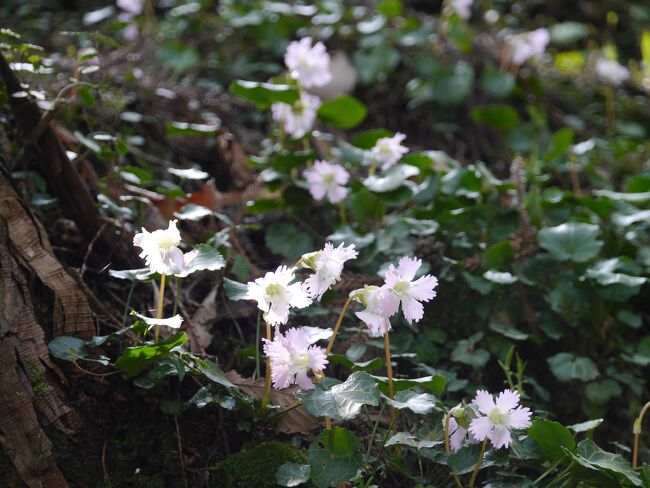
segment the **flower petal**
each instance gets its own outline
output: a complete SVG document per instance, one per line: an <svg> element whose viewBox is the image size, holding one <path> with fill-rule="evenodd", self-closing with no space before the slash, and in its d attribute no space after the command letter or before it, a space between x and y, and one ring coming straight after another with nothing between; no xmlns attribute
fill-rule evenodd
<svg viewBox="0 0 650 488"><path fill-rule="evenodd" d="M531 409L520 406L510 412L509 417L508 427L516 429L521 429L530 427L531 423L530 418L532 414Z"/></svg>
<svg viewBox="0 0 650 488"><path fill-rule="evenodd" d="M511 441L511 437L510 432L505 426L501 425L495 427L489 437L493 446L497 449L504 447L508 447Z"/></svg>
<svg viewBox="0 0 650 488"><path fill-rule="evenodd" d="M493 398L491 394L484 390L478 390L474 399L473 402L478 408L480 412L486 415L490 413L494 409L495 405Z"/></svg>
<svg viewBox="0 0 650 488"><path fill-rule="evenodd" d="M469 431L476 440L482 441L489 436L491 432L493 427L491 421L486 417L477 417L470 422Z"/></svg>
<svg viewBox="0 0 650 488"><path fill-rule="evenodd" d="M498 395L495 403L498 408L503 412L507 412L517 407L520 401L520 396L517 392L507 389Z"/></svg>

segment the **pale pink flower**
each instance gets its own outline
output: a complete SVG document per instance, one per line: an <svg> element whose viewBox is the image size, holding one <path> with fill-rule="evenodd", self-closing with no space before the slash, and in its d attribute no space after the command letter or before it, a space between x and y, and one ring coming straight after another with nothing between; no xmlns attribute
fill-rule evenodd
<svg viewBox="0 0 650 488"><path fill-rule="evenodd" d="M454 417L449 418L449 440L451 449L455 452L460 449L466 436L468 431L458 423Z"/></svg>
<svg viewBox="0 0 650 488"><path fill-rule="evenodd" d="M381 307L388 290L384 287L366 285L361 289L355 290L350 293L351 298L366 307L363 311L355 313L358 318L368 327L370 336L377 337L384 336L391 328L389 317L384 312Z"/></svg>
<svg viewBox="0 0 650 488"><path fill-rule="evenodd" d="M521 65L529 59L543 55L550 40L550 35L548 29L544 28L539 28L533 31L511 36L507 42L509 48L511 61L517 65Z"/></svg>
<svg viewBox="0 0 650 488"><path fill-rule="evenodd" d="M354 244L346 246L342 243L337 247L328 242L325 245L323 250L304 255L299 262L301 266L312 270L315 273L306 279L303 286L310 298L320 300L325 292L334 284L340 280L341 275L345 261L356 258L358 253L355 249Z"/></svg>
<svg viewBox="0 0 650 488"><path fill-rule="evenodd" d="M117 0L116 5L127 13L131 15L138 15L142 13L144 6L144 0Z"/></svg>
<svg viewBox="0 0 650 488"><path fill-rule="evenodd" d="M270 358L271 368L271 376L274 388L279 389L286 388L295 383L302 389L313 389L314 385L308 376L309 371L316 373L322 371L328 362L324 349L311 343L308 333L298 328L290 328L283 334L277 332L273 341L264 338L264 353Z"/></svg>
<svg viewBox="0 0 650 488"><path fill-rule="evenodd" d="M246 299L257 300L258 308L263 311L266 322L272 325L286 324L288 320L290 307L303 308L309 306L311 301L299 282L293 283L295 268L289 268L281 265L275 272L267 272L265 276L248 283L248 290Z"/></svg>
<svg viewBox="0 0 650 488"><path fill-rule="evenodd" d="M476 441L482 441L489 438L494 448L508 447L511 442L511 430L528 428L531 424L530 418L532 413L529 408L519 406L520 396L517 392L506 389L494 400L492 395L483 390L478 390L473 403L478 411L479 416L473 419L468 429Z"/></svg>
<svg viewBox="0 0 650 488"><path fill-rule="evenodd" d="M329 202L335 204L340 202L345 199L349 191L345 186L349 180L350 174L342 165L330 163L326 161L316 161L311 168L305 170L304 175L309 185L309 191L313 198L317 200L322 200L326 197Z"/></svg>
<svg viewBox="0 0 650 488"><path fill-rule="evenodd" d="M473 0L448 0L447 4L451 10L455 12L461 19L466 20L471 17L472 10Z"/></svg>
<svg viewBox="0 0 650 488"><path fill-rule="evenodd" d="M164 274L171 274L182 271L185 265L183 252L179 248L181 241L181 236L175 221L170 221L167 229L161 229L150 233L144 227L141 233L137 233L134 237L133 244L138 247L143 248L140 257L144 258L146 263L152 272Z"/></svg>
<svg viewBox="0 0 650 488"><path fill-rule="evenodd" d="M288 47L284 57L285 63L290 72L291 76L299 82L303 87L307 88L324 86L331 81L332 77L330 70L330 58L327 52L326 48L322 42L318 42L312 46L312 41L311 37L306 37L297 41L291 42Z"/></svg>
<svg viewBox="0 0 650 488"><path fill-rule="evenodd" d="M618 86L629 79L630 75L630 71L624 66L614 60L604 58L600 58L596 61L595 70L596 74L599 79L614 86Z"/></svg>
<svg viewBox="0 0 650 488"><path fill-rule="evenodd" d="M386 272L384 288L389 292L384 294L381 308L384 314L390 317L397 312L401 303L404 316L409 324L420 321L424 314L422 302L428 302L436 296L435 289L438 283L437 278L431 275L425 275L414 281L415 274L422 264L421 259L404 257L399 260L398 268L391 264Z"/></svg>
<svg viewBox="0 0 650 488"><path fill-rule="evenodd" d="M317 114L317 110L321 103L318 97L303 92L297 102L293 105L291 105L279 102L272 105L272 117L276 122L281 123L285 132L295 138L299 139L312 130Z"/></svg>
<svg viewBox="0 0 650 488"><path fill-rule="evenodd" d="M405 140L406 136L403 134L398 132L392 137L386 137L378 139L370 152L372 159L381 165L381 170L386 170L397 163L409 150L407 147L401 145L401 142Z"/></svg>

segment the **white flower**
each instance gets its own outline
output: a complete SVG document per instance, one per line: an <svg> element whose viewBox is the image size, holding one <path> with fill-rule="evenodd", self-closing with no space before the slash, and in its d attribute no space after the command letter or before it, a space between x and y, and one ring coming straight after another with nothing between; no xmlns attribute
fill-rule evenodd
<svg viewBox="0 0 650 488"><path fill-rule="evenodd" d="M380 306L383 313L390 317L397 312L401 301L404 316L409 324L420 321L424 314L422 302L427 302L436 296L434 289L438 283L437 278L431 275L426 275L414 281L415 274L422 264L421 259L404 257L399 260L399 264L396 269L391 263L386 273L384 287L390 292L384 294L382 302Z"/></svg>
<svg viewBox="0 0 650 488"><path fill-rule="evenodd" d="M291 76L295 79L305 88L324 86L331 81L332 77L330 70L330 58L325 47L321 41L312 46L312 41L311 37L306 37L297 41L291 42L288 47L284 59L286 65L290 72Z"/></svg>
<svg viewBox="0 0 650 488"><path fill-rule="evenodd" d="M532 413L530 409L519 406L520 394L507 389L500 393L495 402L491 394L483 390L478 390L473 403L481 414L472 420L468 429L476 441L482 441L488 438L496 449L503 447L508 447L511 441L511 430L527 428L531 425L530 418Z"/></svg>
<svg viewBox="0 0 650 488"><path fill-rule="evenodd" d="M336 248L329 242L325 244L323 250L312 253L306 254L300 259L300 265L314 271L314 274L305 280L303 287L312 299L320 300L325 292L334 284L340 280L341 275L345 261L356 258L358 253L355 249L354 244L346 246L342 243Z"/></svg>
<svg viewBox="0 0 650 488"><path fill-rule="evenodd" d="M513 63L517 65L521 65L529 59L543 55L550 40L550 35L548 29L544 28L540 28L533 31L511 36L507 41L510 52L510 57Z"/></svg>
<svg viewBox="0 0 650 488"><path fill-rule="evenodd" d="M336 204L345 199L349 191L345 186L348 181L350 176L347 170L340 164L334 164L324 161L316 161L311 168L305 170L304 175L309 185L309 191L313 198L317 200L323 200L326 196L330 203Z"/></svg>
<svg viewBox="0 0 650 488"><path fill-rule="evenodd" d="M143 248L140 257L144 258L146 263L150 268L152 272L163 274L170 274L184 270L184 256L182 252L178 247L181 241L180 233L176 225L176 220L169 222L168 228L157 230L151 233L143 228L141 233L136 234L133 240L133 244L138 247Z"/></svg>
<svg viewBox="0 0 650 488"><path fill-rule="evenodd" d="M325 352L321 347L312 345L309 334L302 329L296 328L290 328L283 334L277 333L273 341L264 338L264 352L270 358L271 370L271 376L274 388L279 389L286 388L295 383L302 389L314 389L314 384L307 375L311 371L317 373L323 370L328 362Z"/></svg>
<svg viewBox="0 0 650 488"><path fill-rule="evenodd" d="M630 72L627 68L616 61L604 58L600 58L596 61L595 70L596 74L600 80L615 86L619 86L630 78Z"/></svg>
<svg viewBox="0 0 650 488"><path fill-rule="evenodd" d="M279 102L272 105L272 116L275 121L282 124L285 132L295 138L299 139L312 130L316 117L317 110L321 103L318 97L303 92L297 102L293 105L291 105Z"/></svg>
<svg viewBox="0 0 650 488"><path fill-rule="evenodd" d="M471 17L472 10L473 0L448 0L447 4L451 10L455 12L461 19L466 20Z"/></svg>
<svg viewBox="0 0 650 488"><path fill-rule="evenodd" d="M388 315L383 312L381 307L385 294L389 292L383 287L365 285L363 289L354 290L350 294L351 298L365 306L365 310L355 313L360 320L365 323L369 330L369 335L375 337L383 336L392 329Z"/></svg>
<svg viewBox="0 0 650 488"><path fill-rule="evenodd" d="M402 157L405 154L409 151L407 147L401 145L401 143L407 137L401 133L397 133L392 137L386 137L378 139L371 151L371 156L374 161L381 164L381 169L386 170L397 163Z"/></svg>
<svg viewBox="0 0 650 488"><path fill-rule="evenodd" d="M136 314L136 316L144 321L149 327L154 326L166 326L175 329L179 329L183 321L182 317L178 314L170 318L164 319L159 319L147 317L140 314Z"/></svg>
<svg viewBox="0 0 650 488"><path fill-rule="evenodd" d="M269 272L263 277L248 283L248 292L246 298L257 301L259 309L263 311L266 322L272 325L286 324L288 320L290 307L301 308L307 307L311 302L307 294L303 289L301 283L291 283L294 279L294 274L295 268L289 268L285 266L281 266L274 272Z"/></svg>

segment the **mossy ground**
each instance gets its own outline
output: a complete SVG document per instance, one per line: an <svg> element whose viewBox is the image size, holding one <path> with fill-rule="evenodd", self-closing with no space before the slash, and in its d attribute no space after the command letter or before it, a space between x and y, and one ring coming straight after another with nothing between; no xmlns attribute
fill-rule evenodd
<svg viewBox="0 0 650 488"><path fill-rule="evenodd" d="M306 457L302 452L289 444L273 441L269 441L258 445L249 450L243 450L226 458L215 466L216 470L211 478L213 480L211 484L212 488L270 488L278 486L275 480L275 474L282 464L291 462L296 463L306 463Z"/></svg>

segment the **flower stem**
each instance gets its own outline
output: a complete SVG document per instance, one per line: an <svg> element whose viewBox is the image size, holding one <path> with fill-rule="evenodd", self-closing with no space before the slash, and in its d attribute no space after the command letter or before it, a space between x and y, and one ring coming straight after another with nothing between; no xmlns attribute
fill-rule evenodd
<svg viewBox="0 0 650 488"><path fill-rule="evenodd" d="M633 430L634 434L634 444L633 451L632 468L636 470L638 463L638 450L639 438L641 431L641 427L643 419L645 414L650 408L650 401L645 404L640 413L638 417L635 421Z"/></svg>
<svg viewBox="0 0 650 488"><path fill-rule="evenodd" d="M445 452L448 457L451 453L449 435L449 429L450 415L448 412L445 417L444 428L444 442ZM452 472L452 475L458 488L462 488L462 484L460 480L456 474Z"/></svg>
<svg viewBox="0 0 650 488"><path fill-rule="evenodd" d="M347 215L345 206L344 201L341 201L338 207L339 211L339 215L340 221L342 225L347 225Z"/></svg>
<svg viewBox="0 0 650 488"><path fill-rule="evenodd" d="M261 407L260 407L262 411L266 410L269 403L270 398L271 386L271 368L270 357L266 357L266 363L265 382L263 394L261 401ZM265 321L266 327L266 337L270 342L272 339L272 334L271 327L269 323Z"/></svg>
<svg viewBox="0 0 650 488"><path fill-rule="evenodd" d="M165 284L165 280L166 276L164 272L161 275L161 280L159 290L158 304L157 313L157 319L162 319L163 315L164 300ZM156 324L154 335L154 342L157 343L159 339L160 326Z"/></svg>
<svg viewBox="0 0 650 488"><path fill-rule="evenodd" d="M477 476L484 458L485 451L487 446L488 438L486 437L483 442L481 448L478 460L476 464L469 482L469 488L473 487Z"/></svg>
<svg viewBox="0 0 650 488"><path fill-rule="evenodd" d="M391 355L390 350L390 346L389 333L387 330L384 336L385 348L385 354L387 371L388 383L389 397L391 400L394 399L394 392L393 375ZM397 412L395 408L391 407L390 412L391 424L391 428L396 431Z"/></svg>
<svg viewBox="0 0 650 488"><path fill-rule="evenodd" d="M122 328L126 327L126 323L128 315L132 297L135 286L136 281L134 277L131 283L125 307L125 310L123 315Z"/></svg>
<svg viewBox="0 0 650 488"><path fill-rule="evenodd" d="M352 301L352 298L348 298L343 307L337 319L333 332L332 336L331 336L326 349L326 355L329 355L333 346L334 341L339 330L344 316ZM325 417L326 429L330 431L332 426L330 417ZM316 374L318 381L325 377L324 373L321 371Z"/></svg>
<svg viewBox="0 0 650 488"><path fill-rule="evenodd" d="M333 346L334 341L339 330L344 316L352 301L352 298L348 298L343 307L339 315L333 331L333 333L328 343L326 350L326 355L329 355Z"/></svg>
<svg viewBox="0 0 650 488"><path fill-rule="evenodd" d="M377 164L375 160L373 158L373 162L372 160L371 165L368 172L368 176L372 176L375 174L376 170L376 166Z"/></svg>

